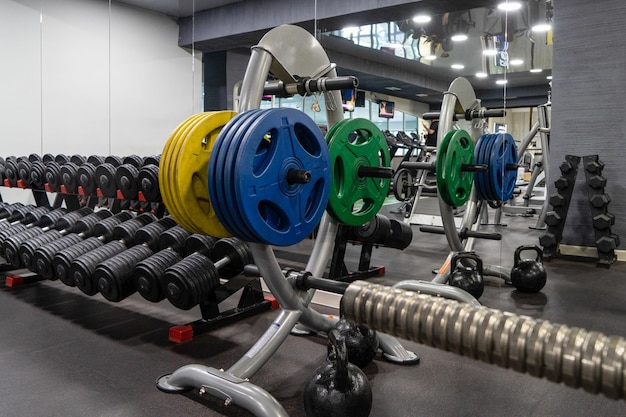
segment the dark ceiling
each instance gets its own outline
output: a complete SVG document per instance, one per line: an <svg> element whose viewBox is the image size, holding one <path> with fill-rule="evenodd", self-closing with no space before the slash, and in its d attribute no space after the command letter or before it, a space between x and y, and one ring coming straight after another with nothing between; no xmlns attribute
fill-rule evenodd
<svg viewBox="0 0 626 417"><path fill-rule="evenodd" d="M469 78L485 107L502 107L505 94L508 107L522 107L539 105L547 101L549 86L546 76L551 75L551 45L548 49L549 58L540 74L531 73L526 69L519 71L507 71L506 77L508 82L506 88L495 84L495 78L502 78L501 74L493 74L483 80L475 77L476 68L480 65L481 47L479 39L488 30L495 34L510 25L506 31L511 46L525 42L534 47L544 40L528 42L529 29L524 20L510 18L491 21L498 0L424 0L391 7L383 7L374 11L338 16L316 21L292 22L313 31L314 25L323 33L322 42L332 60L338 63L339 75L356 75L359 79L361 89L427 103L436 109L440 104L443 88L439 87L446 84L459 75ZM326 38L331 32L350 26L363 26L386 22L404 22L417 12L425 12L433 15L454 12L470 22L468 33L470 37L467 43L453 48L449 57L426 65L416 60L395 56L387 51L364 48L348 42L337 42ZM205 52L228 49L249 48L258 42L266 30L243 33L225 38L194 42L194 47ZM122 3L166 14L182 22L192 14L191 2L164 0L121 0ZM351 55L360 60L365 59L394 68L403 67L406 74L414 74L416 80L430 76L435 77L439 82L413 82L411 77L394 76L393 71L368 71L350 64L342 66L340 61L343 55ZM244 6L245 0L195 0L194 4L196 13L227 5L233 7ZM456 58L468 62L473 58L473 64L467 65L464 70L451 70L449 66ZM524 0L524 8L531 10L546 0Z"/></svg>

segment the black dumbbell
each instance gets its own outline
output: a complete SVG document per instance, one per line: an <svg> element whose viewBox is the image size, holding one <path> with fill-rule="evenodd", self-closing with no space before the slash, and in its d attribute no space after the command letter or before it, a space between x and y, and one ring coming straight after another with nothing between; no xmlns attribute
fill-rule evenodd
<svg viewBox="0 0 626 417"><path fill-rule="evenodd" d="M220 285L220 275L227 278L234 276L242 272L245 266L252 263L252 258L247 245L244 241L236 238L226 238L219 240L215 243L210 257L197 252L186 257L181 261L166 269L163 275L164 290L167 298L177 308L188 310L208 299L210 293Z"/></svg>
<svg viewBox="0 0 626 417"><path fill-rule="evenodd" d="M100 221L94 225L89 234L84 232L80 234L68 234L57 240L41 246L34 253L31 268L42 277L52 280L60 278L55 273L55 269L53 265L55 256L60 252L73 246L83 244L83 248L76 248L77 254L81 254L96 247L89 243L82 244L92 236L103 238L95 241L101 243L112 239L113 229L116 225L134 218L132 212L122 212ZM67 269L61 269L64 277L67 277ZM60 255L64 259L68 257L64 255ZM63 263L60 268L64 265Z"/></svg>
<svg viewBox="0 0 626 417"><path fill-rule="evenodd" d="M98 222L112 216L112 213L108 210L100 210L79 218L64 216L55 223L54 229L51 229L45 233L35 237L22 243L19 248L19 257L21 261L20 266L25 267L32 271L36 268L32 264L34 257L34 252L45 244L58 240L68 234L78 234L82 239L90 235L93 228Z"/></svg>
<svg viewBox="0 0 626 417"><path fill-rule="evenodd" d="M89 195L97 195L96 172L96 168L105 162L105 158L101 156L91 155L84 164L79 166L76 172L76 176L78 184L82 189L83 193Z"/></svg>
<svg viewBox="0 0 626 417"><path fill-rule="evenodd" d="M108 301L118 302L122 300L136 292L137 288L133 273L134 269L138 263L145 260L153 255L158 248L158 242L161 234L176 225L175 221L170 217L166 217L143 227L137 231L136 241L137 245L120 253L112 258L106 260L98 264L93 274L92 284L97 284L97 289Z"/></svg>
<svg viewBox="0 0 626 417"><path fill-rule="evenodd" d="M97 165L95 173L95 181L97 186L101 191L104 197L109 198L117 198L117 186L115 176L116 168L121 165L123 161L119 157L113 156L108 156L103 164Z"/></svg>
<svg viewBox="0 0 626 417"><path fill-rule="evenodd" d="M62 183L61 176L61 167L66 163L70 162L70 158L66 155L62 154L57 154L54 159L54 160L47 163L44 175L45 181L48 185L49 191L54 192L60 192Z"/></svg>
<svg viewBox="0 0 626 417"><path fill-rule="evenodd" d="M38 241L34 238L51 232L53 236L60 237L59 231L65 230L69 230L77 220L93 213L93 209L88 207L84 207L77 210L64 214L52 224L44 227L29 227L22 231L12 234L4 239L0 238L2 253L6 261L17 267L22 266L19 249L22 244L28 240Z"/></svg>
<svg viewBox="0 0 626 417"><path fill-rule="evenodd" d="M157 220L156 216L150 213L144 213L131 220L120 224L115 227L113 231L113 240L89 252L83 254L74 259L69 266L69 279L73 279L75 287L76 286L87 295L95 295L98 291L97 282L95 282L93 275L98 264L114 256L138 243L137 231L141 228Z"/></svg>
<svg viewBox="0 0 626 417"><path fill-rule="evenodd" d="M0 245L9 237L31 228L38 227L42 228L54 224L58 219L66 214L67 210L62 208L52 210L48 207L43 206L35 207L30 205L21 207L15 210L11 216L5 220L10 219L14 221L0 221Z"/></svg>
<svg viewBox="0 0 626 417"><path fill-rule="evenodd" d="M4 165L4 177L8 182L9 186L13 187L17 186L19 178L18 170L18 166L19 162L23 159L28 159L24 157L17 158L12 155L5 160Z"/></svg>
<svg viewBox="0 0 626 417"><path fill-rule="evenodd" d="M74 260L83 255L91 251L101 247L111 241L133 242L135 231L141 227L151 222L157 220L155 216L149 213L145 213L115 225L108 234L90 237L73 246L56 253L52 262L52 268L56 278L61 280L65 284L69 286L76 286L76 281L74 276L71 271L71 267Z"/></svg>
<svg viewBox="0 0 626 417"><path fill-rule="evenodd" d="M198 234L192 234L180 226L177 226L162 233L159 239L159 251L149 258L139 263L135 268L133 275L134 281L139 293L147 300L153 302L158 302L166 298L164 289L163 276L164 271L169 267L180 261L185 257L195 253L199 253L207 256L211 255L214 246L217 239L210 236Z"/></svg>
<svg viewBox="0 0 626 417"><path fill-rule="evenodd" d="M125 198L131 200L137 200L138 198L139 184L138 183L139 171L144 164L144 158L134 155L130 155L124 158L123 164L116 168L115 176L117 187ZM154 161L154 157L150 157L150 160Z"/></svg>
<svg viewBox="0 0 626 417"><path fill-rule="evenodd" d="M167 268L176 263L182 260L186 241L192 234L180 226L176 226L163 232L159 237L158 248L160 250L148 258L141 261L135 266L132 277L136 287L141 296L147 300L153 302L158 302L166 298L161 281L162 275ZM194 238L194 243L190 245L209 254L214 244L214 240ZM198 247L204 244L204 248Z"/></svg>

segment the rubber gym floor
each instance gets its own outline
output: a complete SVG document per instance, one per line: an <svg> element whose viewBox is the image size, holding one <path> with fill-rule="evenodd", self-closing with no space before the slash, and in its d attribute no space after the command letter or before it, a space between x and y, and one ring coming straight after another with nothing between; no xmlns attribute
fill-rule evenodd
<svg viewBox="0 0 626 417"><path fill-rule="evenodd" d="M89 297L57 281L45 281L14 288L0 285L0 417L47 416L79 417L114 416L250 416L248 412L193 393L178 395L165 394L155 388L156 377L193 362L225 370L244 354L268 327L277 313L270 311L178 344L167 341L170 325L186 323L200 318L199 310L181 311L164 302L152 304L135 295L117 304L109 303L100 296ZM396 365L379 358L364 368L373 388L373 408L370 416L626 416L626 403L596 395L410 342L403 341L403 345L421 356L420 364L413 366ZM496 279L489 278L481 302L486 306L613 335L626 336L626 264L617 262L608 270L596 268L595 264L558 259L546 263L548 282L539 294L521 294ZM305 384L325 358L326 339L317 335L305 337L290 336L273 357L251 380L272 394L292 416L303 416L302 393ZM402 252L385 248L373 249L372 265L385 265L387 274L371 280L387 284L406 279L432 280L432 270L440 266L449 250L444 236L422 233L414 226L413 243ZM514 249L521 244L535 244L540 232L528 228L536 223L536 218L504 217L505 227L488 226L485 230L501 231L503 241L478 241L475 248L486 263L512 266ZM310 253L312 242L305 241L278 253L289 263L297 262ZM356 267L360 247L348 245L348 267ZM319 307L324 313L337 313L330 308Z"/></svg>

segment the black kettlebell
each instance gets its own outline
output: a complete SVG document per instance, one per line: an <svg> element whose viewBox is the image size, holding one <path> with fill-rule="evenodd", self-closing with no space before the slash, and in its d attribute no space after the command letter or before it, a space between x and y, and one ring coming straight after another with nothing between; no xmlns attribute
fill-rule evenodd
<svg viewBox="0 0 626 417"><path fill-rule="evenodd" d="M473 252L458 252L453 255L451 262L451 264L454 268L451 273L449 279L449 284L452 286L459 287L467 292L477 299L482 295L484 290L483 273L483 261ZM467 266L462 263L462 259L470 259L476 264L473 266Z"/></svg>
<svg viewBox="0 0 626 417"><path fill-rule="evenodd" d="M314 376L309 380L304 389L304 406L307 417L364 417L370 414L372 403L372 391L368 380L364 373L356 366L348 362L347 351L344 337L337 330L333 329L329 333L328 337L330 354L324 364L317 369Z"/></svg>
<svg viewBox="0 0 626 417"><path fill-rule="evenodd" d="M514 257L514 265L511 271L511 281L517 290L524 292L534 293L539 292L545 286L547 278L547 274L542 262L543 258L543 252L537 245L522 245L515 250ZM521 259L521 252L530 250L535 251L536 255L535 259Z"/></svg>
<svg viewBox="0 0 626 417"><path fill-rule="evenodd" d="M363 326L356 325L344 319L340 319L334 327L344 337L346 345L348 358L350 362L360 368L362 368L371 362L377 354L379 344L377 335L375 331Z"/></svg>

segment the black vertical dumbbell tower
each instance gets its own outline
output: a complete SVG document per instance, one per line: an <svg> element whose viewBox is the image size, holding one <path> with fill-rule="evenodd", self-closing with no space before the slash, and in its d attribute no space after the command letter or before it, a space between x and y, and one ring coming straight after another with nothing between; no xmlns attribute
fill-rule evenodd
<svg viewBox="0 0 626 417"><path fill-rule="evenodd" d="M612 213L608 212L608 205L611 200L608 194L605 193L606 178L602 176L602 171L605 165L599 160L598 155L591 155L583 158L585 170L588 197L591 206L595 239L599 258L598 262L598 266L609 267L614 262L616 257L614 251L620 243L619 236L611 232L611 227L615 222L615 217Z"/></svg>
<svg viewBox="0 0 626 417"><path fill-rule="evenodd" d="M616 258L614 251L620 244L619 236L611 232L611 227L615 222L615 216L608 211L608 205L612 199L605 192L606 178L601 175L604 165L599 159L598 154L582 157L586 179L588 200L591 208L593 229L598 255L597 266L609 268ZM545 233L539 238L544 254L544 259L550 259L558 255L558 247L561 240L566 218L570 203L581 157L566 154L565 161L560 165L561 175L555 182L556 193L550 196L550 200L553 210L547 213L545 221L548 227Z"/></svg>

